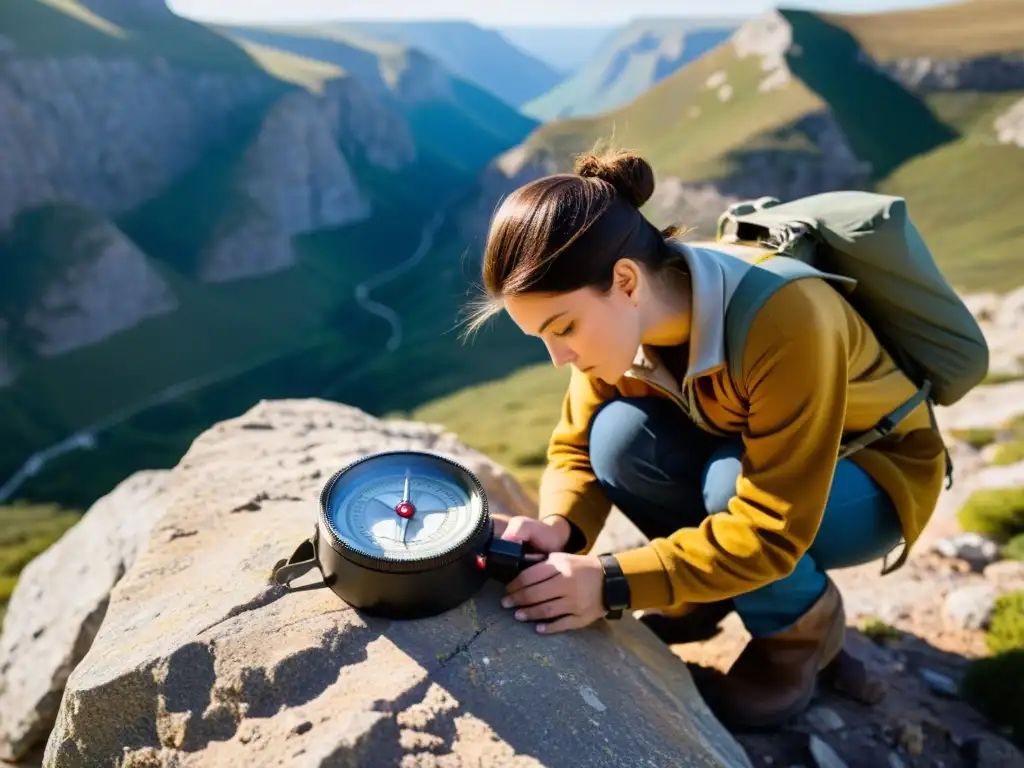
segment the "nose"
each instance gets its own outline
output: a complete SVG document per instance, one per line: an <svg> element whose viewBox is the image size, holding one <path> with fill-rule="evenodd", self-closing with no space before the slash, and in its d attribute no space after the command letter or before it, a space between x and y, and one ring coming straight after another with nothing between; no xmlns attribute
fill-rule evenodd
<svg viewBox="0 0 1024 768"><path fill-rule="evenodd" d="M573 362L577 359L577 355L566 345L551 341L547 346L552 362L556 368L560 368L565 365Z"/></svg>

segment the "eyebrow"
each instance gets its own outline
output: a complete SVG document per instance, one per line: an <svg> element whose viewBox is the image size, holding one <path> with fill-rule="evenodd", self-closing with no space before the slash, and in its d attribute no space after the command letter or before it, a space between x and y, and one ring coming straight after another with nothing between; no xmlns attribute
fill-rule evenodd
<svg viewBox="0 0 1024 768"><path fill-rule="evenodd" d="M537 331L537 335L543 333L546 328L554 321L558 318L567 313L564 312L560 312L551 316L544 321L541 325Z"/></svg>

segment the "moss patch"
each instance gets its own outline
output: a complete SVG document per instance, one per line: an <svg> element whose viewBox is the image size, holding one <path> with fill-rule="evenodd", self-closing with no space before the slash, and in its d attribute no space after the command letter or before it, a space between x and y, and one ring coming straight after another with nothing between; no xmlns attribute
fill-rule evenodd
<svg viewBox="0 0 1024 768"><path fill-rule="evenodd" d="M983 534L1003 543L1024 532L1024 488L1011 488L1009 489L992 489L975 492L957 514L962 530Z"/></svg>

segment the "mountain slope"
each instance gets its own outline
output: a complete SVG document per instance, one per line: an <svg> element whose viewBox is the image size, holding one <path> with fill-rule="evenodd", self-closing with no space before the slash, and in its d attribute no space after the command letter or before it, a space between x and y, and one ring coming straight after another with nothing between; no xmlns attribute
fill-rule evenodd
<svg viewBox="0 0 1024 768"><path fill-rule="evenodd" d="M445 267L456 262L461 246L453 229L434 230L434 214L462 190L489 156L519 141L533 123L419 55L401 51L378 58L379 81L363 80L328 57L317 59L256 41L237 42L225 34L159 9L103 16L96 2L9 0L0 6L0 144L8 150L0 177L0 496L6 498L7 479L18 477L17 496L83 506L136 468L173 465L198 431L268 396L306 396L331 390L371 410L410 402L418 388L390 374L404 361L386 350L390 326L358 304L357 284L403 262L426 242L426 256L395 286L438 302L464 291L463 276ZM401 308L424 342L423 363L448 355L451 312ZM481 375L465 356L448 360L446 382L457 387ZM515 355L492 358L491 374L518 363ZM52 447L51 455L16 475L29 456ZM400 301L387 285L373 293L376 301Z"/></svg>
<svg viewBox="0 0 1024 768"><path fill-rule="evenodd" d="M628 103L673 73L725 41L739 25L739 20L668 18L635 20L619 31L569 77L548 92L523 106L524 113L543 121L566 117L596 115Z"/></svg>
<svg viewBox="0 0 1024 768"><path fill-rule="evenodd" d="M471 172L505 149L516 144L538 125L537 121L523 115L484 89L449 73L432 58L405 45L361 37L340 28L298 28L275 26L219 26L219 30L245 47L255 44L332 65L353 76L383 98L393 97L397 110L406 118L422 146Z"/></svg>
<svg viewBox="0 0 1024 768"><path fill-rule="evenodd" d="M1024 152L1012 140L1010 112L1024 97L1024 6L1014 0L977 0L956 5L868 17L789 11L771 13L743 25L728 42L702 56L627 105L595 117L563 119L543 126L493 165L482 178L480 211L487 211L496 195L534 175L570 167L572 156L603 141L640 150L655 164L660 186L647 209L653 220L697 225L699 234L709 234L722 207L737 199L772 195L785 199L836 188L872 188L904 194L950 279L970 289L1005 284L1008 268L1014 281L1024 280L1024 266L1015 256L1024 244L1015 213L1024 197ZM940 26L957 32L934 33Z"/></svg>
<svg viewBox="0 0 1024 768"><path fill-rule="evenodd" d="M517 108L550 89L561 80L562 75L552 67L516 47L495 30L485 29L468 22L444 21L352 21L318 25L324 32L342 32L376 40L387 41L417 48L438 61L450 72L475 84Z"/></svg>

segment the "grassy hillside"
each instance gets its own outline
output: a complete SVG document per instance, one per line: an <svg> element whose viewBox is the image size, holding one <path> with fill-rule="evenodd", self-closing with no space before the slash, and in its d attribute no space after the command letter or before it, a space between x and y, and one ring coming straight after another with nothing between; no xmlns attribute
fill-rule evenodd
<svg viewBox="0 0 1024 768"><path fill-rule="evenodd" d="M611 37L569 76L548 92L526 104L522 109L526 114L544 121L573 116L598 115L628 103L689 63L696 60L726 40L740 22L732 20L670 18L636 20Z"/></svg>
<svg viewBox="0 0 1024 768"><path fill-rule="evenodd" d="M826 110L832 114L859 160L871 162L876 189L908 196L912 210L948 277L965 290L1024 282L1024 263L1014 256L1024 245L1024 235L1014 223L1024 192L1024 154L1016 147L997 144L992 124L996 116L1024 94L1024 79L1019 91L1001 92L917 94L857 59L864 52L884 61L919 55L956 59L1024 49L1024 5L1008 0L976 0L972 2L917 11L865 16L783 11L782 16L791 25L795 54L784 56L790 77L764 69L762 55L740 56L732 40L721 45L624 106L596 117L564 119L541 127L526 140L527 148L550 150L568 168L573 155L606 140L641 151L651 160L660 176L692 181L727 181L742 171L750 154L772 149L794 158L820 156L821 151L800 127L802 118Z"/></svg>

